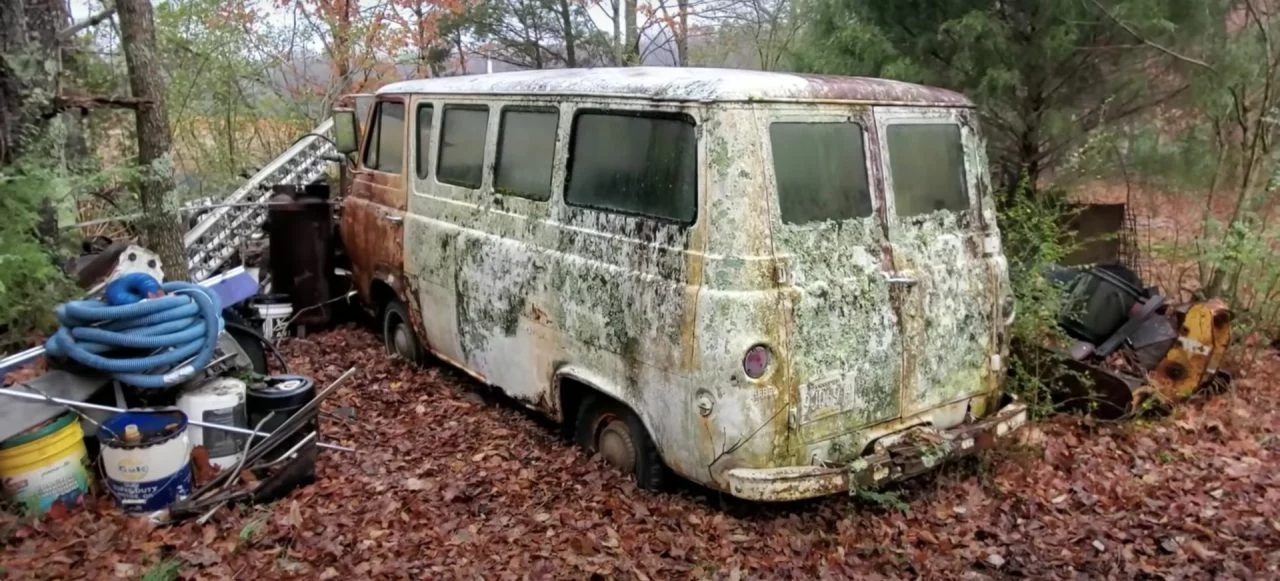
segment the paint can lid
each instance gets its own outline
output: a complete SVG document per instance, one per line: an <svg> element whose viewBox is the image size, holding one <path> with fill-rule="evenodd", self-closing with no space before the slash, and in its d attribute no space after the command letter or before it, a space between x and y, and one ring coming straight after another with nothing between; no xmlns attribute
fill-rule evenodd
<svg viewBox="0 0 1280 581"><path fill-rule="evenodd" d="M314 382L306 375L270 375L264 382L255 384L249 387L248 399L251 406L267 406L273 409L283 407L295 407L304 405L314 397Z"/></svg>
<svg viewBox="0 0 1280 581"><path fill-rule="evenodd" d="M102 422L98 437L104 445L117 448L144 448L165 443L186 433L187 417L181 410L129 410L111 416ZM130 427L138 433L138 440L130 440Z"/></svg>

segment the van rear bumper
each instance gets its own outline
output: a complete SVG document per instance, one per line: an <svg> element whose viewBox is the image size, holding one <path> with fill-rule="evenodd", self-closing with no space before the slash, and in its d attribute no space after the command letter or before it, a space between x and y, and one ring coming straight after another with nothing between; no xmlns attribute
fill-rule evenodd
<svg viewBox="0 0 1280 581"><path fill-rule="evenodd" d="M727 472L730 493L737 497L754 501L789 501L840 493L854 493L860 489L872 489L885 483L902 480L925 473L945 462L991 448L998 440L1005 439L1027 422L1027 408L1023 402L1013 399L996 413L986 418L945 431L919 427L907 431L891 445L875 446L874 452L842 467L814 466L792 466L772 468L736 468Z"/></svg>

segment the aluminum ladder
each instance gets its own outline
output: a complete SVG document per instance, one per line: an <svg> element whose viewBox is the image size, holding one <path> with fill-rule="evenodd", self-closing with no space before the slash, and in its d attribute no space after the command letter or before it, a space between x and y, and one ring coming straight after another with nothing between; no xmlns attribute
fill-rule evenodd
<svg viewBox="0 0 1280 581"><path fill-rule="evenodd" d="M184 237L190 275L194 281L204 280L226 265L243 245L264 235L262 228L267 216L267 203L274 185L292 184L301 186L314 181L323 174L329 161L325 158L338 154L330 141L317 135L329 137L333 123L331 117L295 142L289 149L266 165L226 198L221 201L222 205L205 214Z"/></svg>

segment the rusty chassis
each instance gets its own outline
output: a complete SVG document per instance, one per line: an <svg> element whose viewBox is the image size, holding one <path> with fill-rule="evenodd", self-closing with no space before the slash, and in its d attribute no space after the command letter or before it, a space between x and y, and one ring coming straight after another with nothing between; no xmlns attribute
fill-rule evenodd
<svg viewBox="0 0 1280 581"><path fill-rule="evenodd" d="M916 426L880 439L872 446L872 453L843 466L795 466L772 468L739 468L728 471L730 491L736 497L754 501L792 501L840 493L856 494L859 490L872 490L889 483L905 480L925 473L945 462L971 455L992 448L998 441L1006 439L1027 422L1027 405L1009 395L1008 403L991 416L947 430L940 431L927 426Z"/></svg>

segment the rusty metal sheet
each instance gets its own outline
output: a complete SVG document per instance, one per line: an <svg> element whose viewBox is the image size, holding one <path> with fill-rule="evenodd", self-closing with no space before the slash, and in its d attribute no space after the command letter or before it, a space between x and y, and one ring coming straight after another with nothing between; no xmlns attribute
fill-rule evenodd
<svg viewBox="0 0 1280 581"><path fill-rule="evenodd" d="M1026 404L1014 399L993 415L976 422L951 430L937 430L921 427L907 429L893 434L876 443L874 452L843 465L788 466L772 468L737 468L728 473L730 492L736 497L765 502L792 501L839 493L855 493L861 490L874 490L888 483L901 481L927 473L945 462L987 450L1016 433L1028 421Z"/></svg>
<svg viewBox="0 0 1280 581"><path fill-rule="evenodd" d="M403 223L407 204L404 173L410 161L407 134L404 146L404 166L399 174L373 170L363 167L363 154L366 143L362 143L349 192L343 201L341 211L340 233L352 266L357 290L365 301L372 303L372 282L378 280L388 283L401 301L407 300L403 279L404 252ZM403 98L391 97L383 100L404 102Z"/></svg>
<svg viewBox="0 0 1280 581"><path fill-rule="evenodd" d="M966 97L959 93L941 88L877 78L802 74L796 75L808 81L809 85L805 99L852 101L880 104L912 104L940 106L972 107L973 103Z"/></svg>

